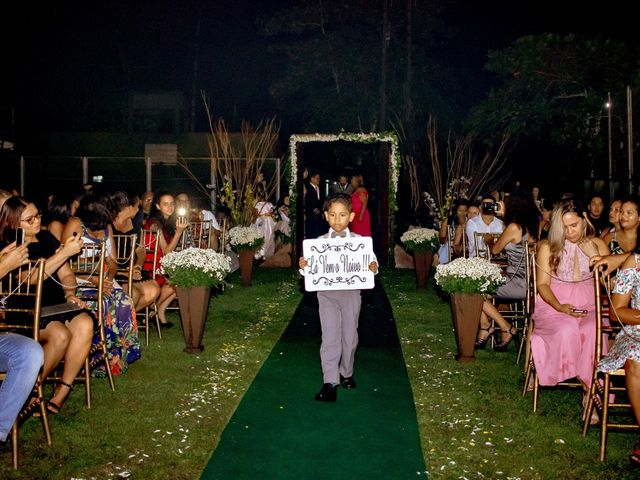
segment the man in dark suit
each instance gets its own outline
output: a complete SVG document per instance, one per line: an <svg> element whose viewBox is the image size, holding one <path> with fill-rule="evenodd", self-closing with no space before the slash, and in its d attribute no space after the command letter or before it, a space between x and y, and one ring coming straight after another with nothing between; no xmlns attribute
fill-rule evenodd
<svg viewBox="0 0 640 480"><path fill-rule="evenodd" d="M327 227L323 218L323 206L324 198L320 190L320 176L319 172L310 172L309 181L306 186L306 193L304 199L304 208L306 220L305 225L305 238L316 238L326 232Z"/></svg>

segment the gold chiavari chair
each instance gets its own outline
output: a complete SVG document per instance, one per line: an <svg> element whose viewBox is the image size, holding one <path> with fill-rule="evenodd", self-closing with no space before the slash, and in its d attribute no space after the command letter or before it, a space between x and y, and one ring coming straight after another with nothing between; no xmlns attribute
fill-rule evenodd
<svg viewBox="0 0 640 480"><path fill-rule="evenodd" d="M192 222L190 226L191 233L193 240L193 246L200 248L206 249L211 248L212 242L213 229L211 219L206 221L198 222Z"/></svg>
<svg viewBox="0 0 640 480"><path fill-rule="evenodd" d="M601 461L605 461L608 433L609 429L630 430L639 428L632 411L628 398L625 379L626 375L624 368L611 372L598 372L597 366L603 355L603 343L618 333L621 328L616 323L615 315L611 315L611 308L606 281L601 272L595 271L596 326L595 359L591 386L588 400L585 410L585 417L583 425L583 436L587 435L591 422L591 415L595 407L600 415L600 423L601 427L599 457Z"/></svg>
<svg viewBox="0 0 640 480"><path fill-rule="evenodd" d="M182 234L177 246L176 251L191 247L202 248L211 248L212 223L209 219L208 221L190 222L188 227Z"/></svg>
<svg viewBox="0 0 640 480"><path fill-rule="evenodd" d="M536 298L537 294L536 283L535 244L528 246L527 259L527 313L524 319L524 323L522 326L522 335L520 341L516 363L520 363L523 352L525 360L525 369L528 364L530 353L529 345L527 339L532 330L533 324L533 317Z"/></svg>
<svg viewBox="0 0 640 480"><path fill-rule="evenodd" d="M105 261L106 249L104 243L85 243L79 254L70 259L70 266L76 277L77 283L76 296L82 300L96 306L92 309L98 321L98 341L93 344L85 361L85 366L75 381L84 381L86 389L86 407L91 408L91 371L102 362L111 389L115 391L115 385L110 366L104 322L105 316L103 298L105 271ZM48 377L48 380L61 380L60 376Z"/></svg>
<svg viewBox="0 0 640 480"><path fill-rule="evenodd" d="M134 266L136 258L137 238L137 234L122 235L124 234L114 234L113 237L115 248L115 252L114 257L117 263L118 267L116 275L116 280L126 285L126 291L129 297L133 297L133 276Z"/></svg>
<svg viewBox="0 0 640 480"><path fill-rule="evenodd" d="M530 317L527 326L526 332L523 338L525 346L524 373L524 383L522 395L524 397L528 391L532 391L533 389L534 364L531 355L531 346L530 339L534 326L535 303L537 298L537 285L536 256L534 250L530 255L530 274L531 302ZM533 410L537 409L537 399Z"/></svg>
<svg viewBox="0 0 640 480"><path fill-rule="evenodd" d="M41 259L37 261L30 262L4 277L0 285L0 297L5 301L0 307L0 332L15 331L23 331L39 343L40 322L42 289L44 274L45 260ZM45 402L42 381L37 379L32 395L20 412L11 430L12 455L12 467L17 470L19 466L19 448L18 444L20 424L25 420L38 408L48 445L52 445L52 440L48 420L48 415ZM11 321L12 314L27 315L33 318L32 322L26 324ZM0 372L0 381L5 379L6 372ZM11 303L11 297L20 300Z"/></svg>
<svg viewBox="0 0 640 480"><path fill-rule="evenodd" d="M219 253L225 253L227 237L227 220L225 217L222 221L221 230L221 234L219 240Z"/></svg>
<svg viewBox="0 0 640 480"><path fill-rule="evenodd" d="M483 258L490 261L500 264L501 262L506 263L506 256L502 252L496 255L492 255L491 251L486 245L483 238L487 235L491 235L496 241L501 235L501 233L474 232L474 243L476 252L476 256Z"/></svg>
<svg viewBox="0 0 640 480"><path fill-rule="evenodd" d="M142 229L140 235L141 244L144 249L145 255L145 263L144 270L150 273L151 278L157 279L158 275L157 269L159 250L158 232L146 229ZM149 345L149 331L151 318L155 319L158 336L161 340L162 337L160 321L157 314L157 306L155 302L145 308L145 322L144 326L146 347Z"/></svg>
<svg viewBox="0 0 640 480"><path fill-rule="evenodd" d="M458 252L455 251L455 246L456 230L458 226L449 225L447 238L449 246L449 261L461 257L467 257L468 255L467 247L466 242L466 233L462 230L460 251Z"/></svg>

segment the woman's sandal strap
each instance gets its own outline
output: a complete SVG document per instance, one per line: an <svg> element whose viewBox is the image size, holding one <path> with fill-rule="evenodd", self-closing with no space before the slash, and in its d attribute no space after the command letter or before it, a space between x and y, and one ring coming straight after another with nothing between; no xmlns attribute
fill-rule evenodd
<svg viewBox="0 0 640 480"><path fill-rule="evenodd" d="M67 383L61 380L60 379L59 383L64 386L68 387L70 390L74 390L74 385L72 384Z"/></svg>
<svg viewBox="0 0 640 480"><path fill-rule="evenodd" d="M46 402L47 411L54 414L59 414L61 409L61 406L50 400Z"/></svg>

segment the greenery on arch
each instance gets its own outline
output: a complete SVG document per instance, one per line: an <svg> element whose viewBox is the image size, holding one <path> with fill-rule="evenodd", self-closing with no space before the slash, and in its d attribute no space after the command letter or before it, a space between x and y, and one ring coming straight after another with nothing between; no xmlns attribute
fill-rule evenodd
<svg viewBox="0 0 640 480"><path fill-rule="evenodd" d="M401 163L397 136L392 132L370 133L356 133L341 132L334 134L297 134L291 135L289 143L289 160L288 164L290 200L292 205L296 203L297 197L297 176L298 168L297 147L298 143L334 142L341 141L364 144L383 143L388 143L390 147L389 178L389 213L391 220L391 238L394 238L395 228L395 214L398 208L396 200ZM291 229L292 234L295 239L296 225L296 216L295 209L291 209L290 213Z"/></svg>

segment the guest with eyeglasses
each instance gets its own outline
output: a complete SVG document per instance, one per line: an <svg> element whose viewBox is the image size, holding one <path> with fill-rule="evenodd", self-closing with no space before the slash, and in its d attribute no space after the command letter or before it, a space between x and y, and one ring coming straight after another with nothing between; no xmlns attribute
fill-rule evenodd
<svg viewBox="0 0 640 480"><path fill-rule="evenodd" d="M86 304L75 295L77 280L69 264L69 258L79 253L83 244L82 239L76 236L69 236L62 245L49 231L41 230L40 213L34 204L21 197L15 196L7 199L0 211L0 241L4 246L12 242L17 228L22 228L24 232L24 241L31 261L46 257L45 270L46 279L43 284L42 305L49 306L68 302L76 304L79 309L41 319L40 341L43 347L44 355L42 377L46 378L64 358L62 374L52 396L47 403L47 409L53 414L59 413L67 397L73 388L73 382L82 368L90 348L94 330L94 319L86 308ZM26 318L22 321L32 321Z"/></svg>

